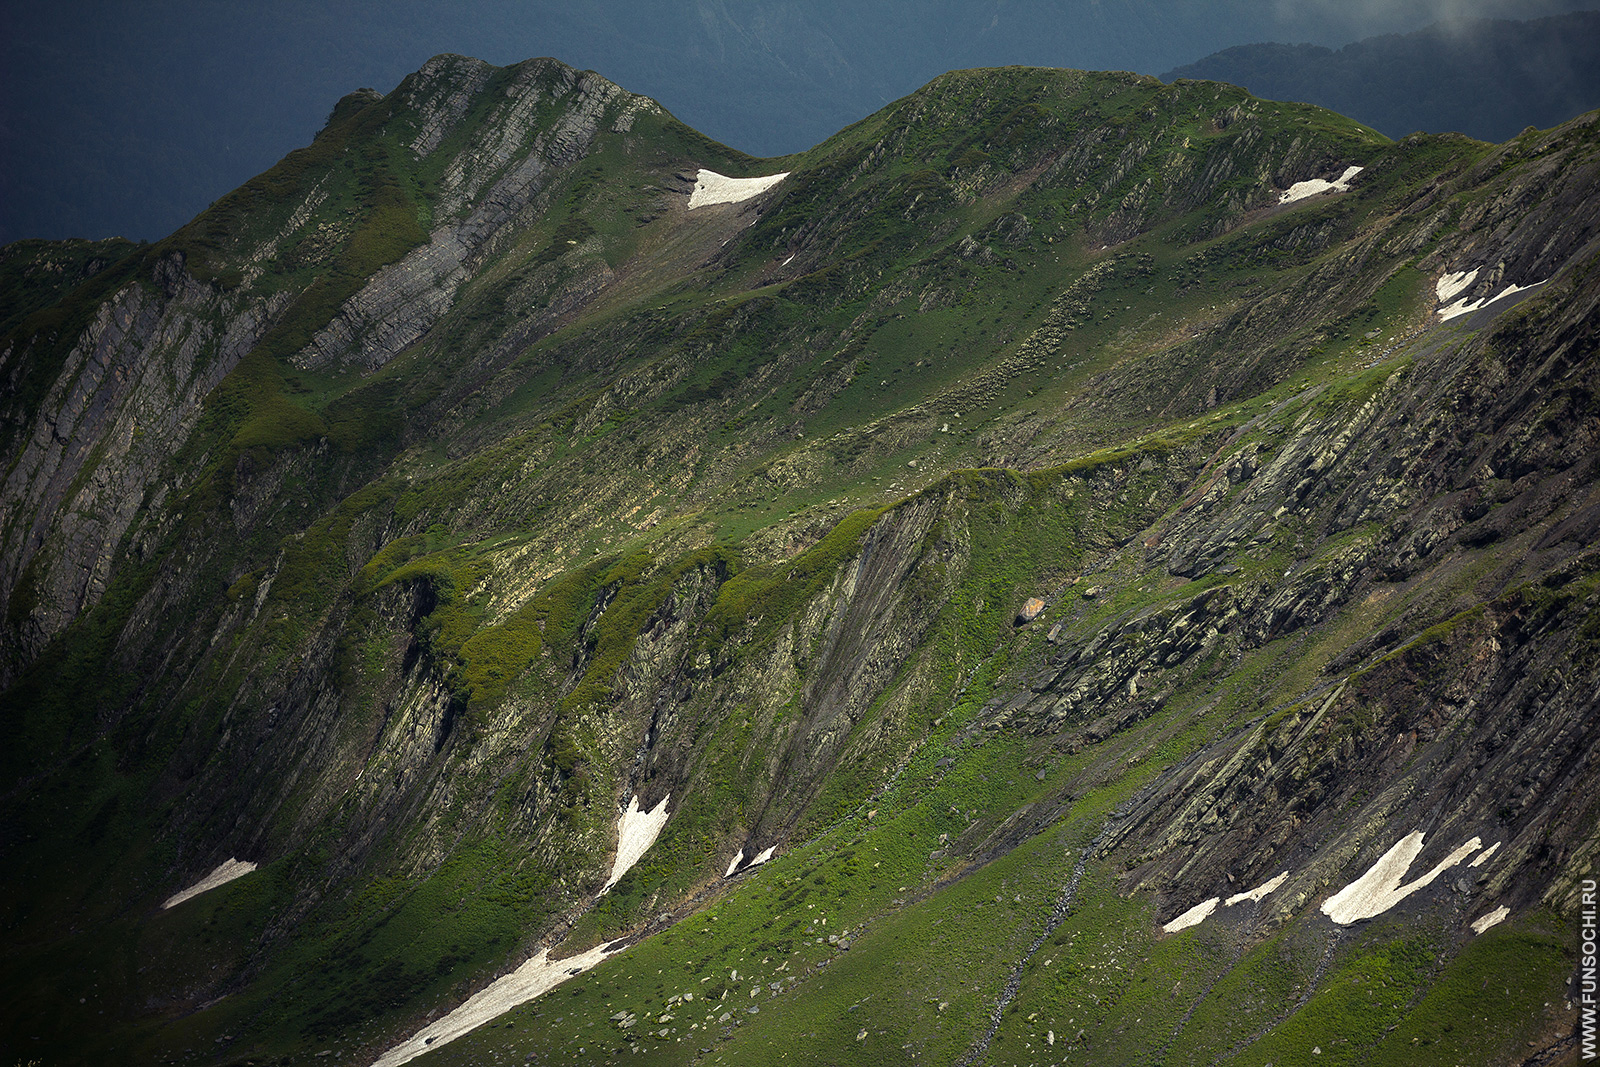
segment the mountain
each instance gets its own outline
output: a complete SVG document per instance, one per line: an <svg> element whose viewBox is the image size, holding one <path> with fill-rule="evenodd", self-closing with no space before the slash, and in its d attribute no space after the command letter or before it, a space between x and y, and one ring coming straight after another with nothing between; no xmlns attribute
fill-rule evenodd
<svg viewBox="0 0 1600 1067"><path fill-rule="evenodd" d="M445 54L386 94L351 93L316 138L158 244L25 242L0 250L0 409L6 476L0 495L0 870L0 1052L21 1063L662 1062L1551 1063L1576 1058L1576 915L1600 844L1596 336L1599 114L1494 146L1454 135L1389 138L1324 109L1259 101L1232 85L1031 67L951 72L797 156L756 160L699 135L651 100L549 59L503 67Z"/></svg>
<svg viewBox="0 0 1600 1067"><path fill-rule="evenodd" d="M777 154L802 150L950 68L1022 64L1156 72L1241 41L1284 40L1336 45L1377 33L1413 31L1447 10L1475 16L1526 19L1597 5L1590 0L1402 0L1353 4L1213 0L1179 5L1148 0L1099 0L1091 5L1039 0L975 3L970 0L706 0L669 4L629 0L456 0L348 0L339 4L284 0L269 5L219 4L204 0L149 0L141 4L108 4L100 0L57 0L48 4L10 4L0 42L0 245L23 238L110 237L156 240L311 136L324 120L330 101L358 85L392 86L435 52L462 52L503 64L534 55L556 55L655 97L695 128L750 153Z"/></svg>
<svg viewBox="0 0 1600 1067"><path fill-rule="evenodd" d="M1526 21L1455 18L1415 32L1371 37L1334 50L1310 44L1252 44L1229 48L1162 75L1164 81L1185 78L1227 81L1268 99L1304 100L1347 114L1397 139L1417 130L1458 132L1490 141L1508 140L1529 126L1552 127L1600 104L1600 71L1593 59L1600 51L1600 12L1586 11Z"/></svg>

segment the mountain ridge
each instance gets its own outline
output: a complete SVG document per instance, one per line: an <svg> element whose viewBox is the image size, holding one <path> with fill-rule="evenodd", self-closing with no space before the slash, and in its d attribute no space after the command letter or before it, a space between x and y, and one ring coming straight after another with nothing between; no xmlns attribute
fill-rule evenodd
<svg viewBox="0 0 1600 1067"><path fill-rule="evenodd" d="M26 237L125 237L155 241L307 139L322 123L329 103L358 84L391 88L436 51L461 52L505 65L540 53L557 55L663 102L692 126L757 156L801 150L949 69L1009 63L1155 73L1244 40L1308 41L1335 46L1376 33L1411 30L1438 16L1438 5L1417 0L1374 7L1264 6L1251 0L1214 0L1204 11L1126 0L1071 11L1032 1L992 10L880 0L863 8L800 8L770 0L649 7L609 0L592 9L541 8L537 15L480 2L441 11L429 2L397 0L379 17L363 9L219 10L194 0L174 0L165 19L73 0L47 8L19 11L5 42L10 138L1 149L0 244ZM1525 20L1593 4L1577 0L1467 0L1469 13ZM217 41L231 42L230 63L217 63Z"/></svg>

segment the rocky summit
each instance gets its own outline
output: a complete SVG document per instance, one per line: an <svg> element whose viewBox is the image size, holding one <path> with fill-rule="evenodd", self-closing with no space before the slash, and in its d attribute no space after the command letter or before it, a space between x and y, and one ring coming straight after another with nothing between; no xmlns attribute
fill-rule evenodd
<svg viewBox="0 0 1600 1067"><path fill-rule="evenodd" d="M1207 82L1023 68L952 72L795 157L756 160L695 133L650 100L547 58L506 68L440 55L388 93L341 99L316 138L158 244L26 241L0 249L0 871L0 1051L9 1063L376 1064L1558 1064L1580 1057L1580 924L1600 845L1600 113L1495 146L1454 135L1390 139L1336 114Z"/></svg>

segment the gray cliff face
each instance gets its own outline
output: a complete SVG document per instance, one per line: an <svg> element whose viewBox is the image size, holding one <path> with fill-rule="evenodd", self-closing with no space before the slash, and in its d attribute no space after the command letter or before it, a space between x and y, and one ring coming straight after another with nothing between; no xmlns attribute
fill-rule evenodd
<svg viewBox="0 0 1600 1067"><path fill-rule="evenodd" d="M577 164L590 149L598 132L640 106L654 106L592 73L579 73L561 64L536 61L519 66L515 77L496 91L497 101L445 167L435 217L440 220L425 245L377 273L294 358L297 364L308 369L343 363L372 372L419 339L453 306L458 289L512 242L517 231L535 218L544 205L542 197L551 177ZM396 92L416 110L417 134L410 144L420 160L435 152L486 88L488 65L456 58L434 60Z"/></svg>
<svg viewBox="0 0 1600 1067"><path fill-rule="evenodd" d="M498 707L470 709L447 685L441 667L411 634L436 601L426 584L382 593L369 639L384 658L383 678L374 702L382 714L352 719L340 711L333 636L350 620L330 617L299 662L240 690L221 719L223 739L183 801L177 827L225 820L233 826L226 849L273 852L339 810L345 812L344 862L356 868L388 827L424 811L493 811L489 789L513 779L523 783L514 798L513 828L550 864L574 869L573 904L584 886L593 891L609 870L609 819L573 812L568 776L541 756L558 729L580 739L589 791L599 796L640 794L647 807L670 794L692 809L707 778L735 781L747 822L726 811L704 811L717 852L756 851L788 839L834 768L844 762L897 763L926 720L922 704L937 666L918 652L933 618L930 600L945 595L964 569L959 497L928 496L883 515L794 620L771 632L759 607L714 654L706 652L699 636L728 572L720 564L697 567L677 578L618 671L610 700L572 713L514 694ZM428 818L407 850L406 865L420 875L443 861L461 828ZM583 680L590 660L582 651L570 664L547 656L535 667L567 695ZM223 635L272 603L264 582L260 596L220 623ZM602 593L588 625L596 626L610 598ZM924 543L936 522L944 530L938 543ZM911 578L936 567L940 577ZM793 711L778 710L793 693Z"/></svg>
<svg viewBox="0 0 1600 1067"><path fill-rule="evenodd" d="M1599 118L1591 112L1556 130L1530 132L1490 155L1463 176L1463 183L1482 184L1486 192L1463 210L1448 233L1438 231L1433 220L1418 233L1418 240L1439 236L1438 247L1418 265L1424 269L1477 274L1455 299L1485 300L1511 285L1527 286L1551 279L1563 266L1591 257L1600 238L1600 212L1591 193L1600 177L1600 164L1588 146ZM1502 178L1498 172L1516 167Z"/></svg>
<svg viewBox="0 0 1600 1067"><path fill-rule="evenodd" d="M1167 919L1210 895L1264 882L1285 867L1295 873L1271 914L1280 923L1346 871L1367 867L1394 842L1396 826L1426 831L1425 866L1473 835L1504 843L1497 863L1462 884L1460 905L1566 903L1594 845L1578 813L1600 801L1584 755L1593 751L1597 684L1592 657L1567 658L1580 618L1600 608L1590 580L1597 565L1597 414L1581 400L1600 388L1588 350L1600 295L1593 285L1566 274L1554 299L1512 313L1484 334L1439 346L1383 379L1365 402L1327 405L1314 396L1245 427L1188 483L1177 511L1149 529L1123 554L1211 586L1190 598L1114 619L1050 655L1023 696L993 709L994 722L1027 725L1068 751L1099 744L1153 714L1172 696L1215 671L1216 658L1239 660L1306 639L1325 642L1303 696L1197 756L1150 794L1104 850L1135 848L1142 862L1129 883L1168 889ZM1327 640L1359 619L1368 637L1342 647ZM1569 603L1577 616L1552 611L1551 598Z"/></svg>
<svg viewBox="0 0 1600 1067"><path fill-rule="evenodd" d="M182 253L164 256L104 303L71 350L37 409L0 492L0 525L6 548L0 571L0 610L5 617L0 678L8 679L103 594L119 545L143 508L151 512L139 526L153 537L170 526L170 494L197 474L171 466L195 427L207 396L293 304L295 290L272 290L267 274L288 246L316 247L324 232L348 238L348 224L325 219L329 194L324 181L278 211L282 218L272 238L247 251L244 288L221 292L187 274ZM375 273L293 359L303 369L351 368L368 374L422 337L453 306L456 292L541 214L548 182L582 159L601 129L626 129L641 109L660 109L599 77L546 60L523 64L495 85L493 103L467 134L452 141L471 107L481 105L495 69L475 59L437 57L397 90L393 110L411 108L404 121L416 127L410 145L420 162L449 142L436 225L425 244ZM24 366L31 354L26 347L6 353L0 365ZM243 510L234 508L240 535L249 533Z"/></svg>
<svg viewBox="0 0 1600 1067"><path fill-rule="evenodd" d="M1285 867L1296 873L1272 915L1281 922L1348 868L1363 869L1394 842L1394 827L1413 827L1429 834L1424 866L1472 836L1504 843L1496 863L1463 884L1461 906L1472 911L1504 899L1516 907L1568 901L1592 841L1570 814L1593 808L1596 783L1581 769L1595 742L1594 663L1552 651L1573 646L1577 617L1552 613L1546 602L1570 586L1579 617L1596 609L1594 593L1574 580L1595 570L1595 415L1570 405L1571 395L1594 395L1593 367L1571 361L1597 310L1593 288L1572 291L1561 315L1537 309L1452 352L1437 352L1389 381L1346 425L1304 421L1276 450L1279 458L1209 509L1203 494L1169 567L1194 554L1215 564L1239 557L1238 548L1292 536L1329 547L1300 557L1277 582L1220 588L1189 614L1159 625L1142 658L1101 655L1094 670L1116 682L1133 672L1142 687L1172 686L1167 673L1218 639L1241 652L1330 619L1376 613L1382 631L1337 653L1303 701L1219 745L1152 795L1126 830L1150 863L1137 880L1183 887L1168 906L1171 915L1232 883L1258 884ZM1058 716L1060 682L1051 682L1039 699ZM1128 646L1135 627L1106 634L1110 650ZM1453 412L1448 433L1424 413L1445 408Z"/></svg>
<svg viewBox="0 0 1600 1067"><path fill-rule="evenodd" d="M163 259L154 269L153 285L129 283L104 304L68 354L0 488L0 559L0 606L6 616L0 677L7 679L104 592L123 537L142 507L158 507L171 489L171 457L184 446L201 413L204 399L263 333L269 310L258 302L225 298L186 275L180 257Z"/></svg>

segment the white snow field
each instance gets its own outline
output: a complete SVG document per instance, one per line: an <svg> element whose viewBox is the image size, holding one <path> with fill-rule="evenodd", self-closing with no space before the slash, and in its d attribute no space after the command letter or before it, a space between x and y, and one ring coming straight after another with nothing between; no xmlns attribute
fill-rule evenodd
<svg viewBox="0 0 1600 1067"><path fill-rule="evenodd" d="M640 809L638 796L634 794L627 809L618 819L618 847L611 874L601 891L605 893L645 854L657 838L668 818L667 805L668 797L663 797L654 809L647 812Z"/></svg>
<svg viewBox="0 0 1600 1067"><path fill-rule="evenodd" d="M608 956L604 946L598 946L583 953L558 961L548 960L549 948L544 949L516 969L475 994L453 1011L420 1030L409 1039L387 1051L371 1067L398 1067L424 1053L449 1042L508 1011L539 996L574 975L590 969Z"/></svg>
<svg viewBox="0 0 1600 1067"><path fill-rule="evenodd" d="M745 853L742 849L731 863L725 873L724 877L732 877L736 872L749 869L767 862L774 856L777 846L770 846L745 863L744 859Z"/></svg>
<svg viewBox="0 0 1600 1067"><path fill-rule="evenodd" d="M1170 934L1197 925L1215 911L1221 901L1221 897L1212 897L1196 905L1180 915L1162 927L1164 932Z"/></svg>
<svg viewBox="0 0 1600 1067"><path fill-rule="evenodd" d="M1258 902L1281 886L1288 878L1288 871L1284 871L1256 888L1230 896L1225 902L1219 897L1211 898L1195 906L1163 926L1162 930L1166 933L1174 933L1198 924L1211 915L1219 906L1230 907L1246 901Z"/></svg>
<svg viewBox="0 0 1600 1067"><path fill-rule="evenodd" d="M1449 302L1474 282L1479 272L1476 268L1469 272L1456 272L1445 274L1436 283L1436 291L1438 302L1444 304Z"/></svg>
<svg viewBox="0 0 1600 1067"><path fill-rule="evenodd" d="M1497 841L1478 856L1473 859L1468 868L1475 868L1486 862L1497 851L1502 842Z"/></svg>
<svg viewBox="0 0 1600 1067"><path fill-rule="evenodd" d="M418 1031L411 1038L383 1054L371 1067L397 1067L490 1021L504 1013L543 994L570 977L592 968L608 956L602 945L563 960L550 962L548 947L467 1000L455 1010ZM600 894L607 892L650 848L668 819L666 796L650 811L641 810L637 793L618 819L618 848L612 872Z"/></svg>
<svg viewBox="0 0 1600 1067"><path fill-rule="evenodd" d="M257 869L257 863L230 858L198 882L168 898L162 905L162 909L169 909L197 895L236 879Z"/></svg>
<svg viewBox="0 0 1600 1067"><path fill-rule="evenodd" d="M1275 877L1252 890L1231 896L1226 900L1225 905L1230 907L1247 900L1258 902L1283 884L1289 875L1285 870Z"/></svg>
<svg viewBox="0 0 1600 1067"><path fill-rule="evenodd" d="M1336 923L1346 925L1382 914L1416 891L1427 886L1440 874L1482 847L1480 838L1475 836L1448 855L1430 871L1408 883L1402 884L1401 880L1422 850L1424 835L1421 831L1414 831L1396 843L1362 876L1323 902L1320 909Z"/></svg>
<svg viewBox="0 0 1600 1067"><path fill-rule="evenodd" d="M1543 285L1545 281L1539 281L1524 286L1510 285L1491 297L1482 298L1476 301L1469 301L1464 298L1437 310L1441 322L1449 320L1478 310L1503 298Z"/></svg>
<svg viewBox="0 0 1600 1067"><path fill-rule="evenodd" d="M788 172L753 178L731 178L706 169L700 169L697 173L697 181L688 204L689 209L715 204L740 202L756 196L770 188L788 176Z"/></svg>
<svg viewBox="0 0 1600 1067"><path fill-rule="evenodd" d="M1510 915L1508 906L1503 905L1473 921L1470 925L1475 934L1481 934L1491 927L1498 924Z"/></svg>
<svg viewBox="0 0 1600 1067"><path fill-rule="evenodd" d="M1365 168L1359 166L1349 166L1339 178L1332 181L1322 179L1312 179L1295 183L1280 195L1278 203L1284 205L1324 193L1348 191L1350 181Z"/></svg>

